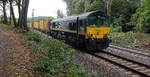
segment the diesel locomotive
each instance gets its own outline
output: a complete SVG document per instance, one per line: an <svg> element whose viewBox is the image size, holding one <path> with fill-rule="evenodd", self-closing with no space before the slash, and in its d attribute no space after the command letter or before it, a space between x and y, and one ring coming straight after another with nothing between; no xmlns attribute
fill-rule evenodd
<svg viewBox="0 0 150 77"><path fill-rule="evenodd" d="M108 24L108 17L103 12L99 11L94 11L90 12L78 15L73 16L69 16L62 18L56 19L52 21L44 21L34 22L34 24L30 25L35 29L44 32L48 33L50 35L55 38L65 40L67 43L72 44L81 48L85 48L89 50L93 50L97 49L99 50L106 49L111 41L108 37L109 31L110 33L110 28Z"/></svg>
<svg viewBox="0 0 150 77"><path fill-rule="evenodd" d="M91 11L93 12L88 12L83 14L72 16L70 16L53 20L50 27L49 33L52 37L64 40L69 43L80 47L83 47L89 50L93 50L97 49L99 50L104 49L108 47L110 42L111 42L109 38L108 37L109 31L110 33L110 28L108 24L108 18L103 12L99 11Z"/></svg>

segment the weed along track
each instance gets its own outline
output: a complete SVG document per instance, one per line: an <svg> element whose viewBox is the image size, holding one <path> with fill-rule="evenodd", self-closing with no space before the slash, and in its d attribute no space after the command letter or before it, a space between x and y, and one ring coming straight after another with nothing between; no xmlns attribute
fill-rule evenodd
<svg viewBox="0 0 150 77"><path fill-rule="evenodd" d="M150 77L150 67L142 64L140 63L138 63L134 61L128 59L122 58L122 57L111 54L104 51L105 52L97 53L88 53L100 59L102 59L110 63L111 64L115 65L115 67L116 69L124 71L124 74L125 72L128 76L135 77Z"/></svg>

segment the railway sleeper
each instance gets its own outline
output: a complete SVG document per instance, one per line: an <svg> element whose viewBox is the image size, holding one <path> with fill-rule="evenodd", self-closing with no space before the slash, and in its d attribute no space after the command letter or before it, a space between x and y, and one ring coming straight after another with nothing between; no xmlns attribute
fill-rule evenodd
<svg viewBox="0 0 150 77"><path fill-rule="evenodd" d="M131 64L133 65L128 65L128 67L133 68L139 67L139 65L135 64Z"/></svg>
<svg viewBox="0 0 150 77"><path fill-rule="evenodd" d="M143 70L140 72L146 73L150 73L150 69L145 69L147 70Z"/></svg>
<svg viewBox="0 0 150 77"><path fill-rule="evenodd" d="M143 67L138 67L133 69L138 70L139 70L139 71L144 69L145 70L147 68Z"/></svg>

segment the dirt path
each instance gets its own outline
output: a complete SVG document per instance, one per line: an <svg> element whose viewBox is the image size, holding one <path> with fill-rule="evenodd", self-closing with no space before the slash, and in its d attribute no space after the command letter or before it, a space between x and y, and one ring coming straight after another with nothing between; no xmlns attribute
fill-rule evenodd
<svg viewBox="0 0 150 77"><path fill-rule="evenodd" d="M4 63L5 59L5 56L3 55L6 55L7 51L6 52L5 47L7 47L7 43L8 37L3 34L3 30L1 28L0 31L0 77L5 77L4 74L5 76L4 68L5 70L4 66L5 62Z"/></svg>
<svg viewBox="0 0 150 77"><path fill-rule="evenodd" d="M32 60L30 51L27 47L27 44L25 39L22 35L11 29L7 28L3 25L0 25L0 77L34 77L33 73L34 63Z"/></svg>

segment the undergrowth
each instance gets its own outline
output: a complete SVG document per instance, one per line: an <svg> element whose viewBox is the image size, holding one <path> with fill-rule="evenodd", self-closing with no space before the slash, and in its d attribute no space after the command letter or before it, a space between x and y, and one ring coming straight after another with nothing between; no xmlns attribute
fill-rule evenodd
<svg viewBox="0 0 150 77"><path fill-rule="evenodd" d="M145 48L149 48L150 46L150 35L142 33L127 32L125 33L121 32L123 33L114 32L110 34L109 37L112 41L114 43L116 43L129 46L132 47Z"/></svg>
<svg viewBox="0 0 150 77"><path fill-rule="evenodd" d="M49 39L45 39L45 37L39 32L32 30L28 33L27 34L27 38L30 42L30 46L34 53L40 54L40 57L36 60L37 64L36 66L39 71L42 72L47 73L43 76L46 77L97 77L98 75L98 73L90 73L83 68L77 65L72 62L73 61L72 58L73 60L73 55L75 51L74 49L67 45L62 41L60 41L50 38Z"/></svg>

